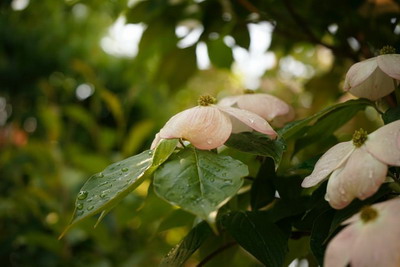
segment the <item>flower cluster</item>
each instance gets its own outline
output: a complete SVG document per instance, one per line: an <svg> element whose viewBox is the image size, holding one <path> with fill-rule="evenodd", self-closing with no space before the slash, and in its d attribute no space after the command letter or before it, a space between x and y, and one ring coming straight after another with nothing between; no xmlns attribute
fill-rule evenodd
<svg viewBox="0 0 400 267"><path fill-rule="evenodd" d="M339 209L343 208L349 204L354 198L358 198L362 200L374 194L385 180L388 168L388 165L396 166L400 166L400 119L382 127L369 135L363 130L356 131L352 141L344 142L337 144L330 149L318 160L312 173L303 180L302 186L307 188L317 184L329 177L327 188L326 197L332 207Z"/></svg>

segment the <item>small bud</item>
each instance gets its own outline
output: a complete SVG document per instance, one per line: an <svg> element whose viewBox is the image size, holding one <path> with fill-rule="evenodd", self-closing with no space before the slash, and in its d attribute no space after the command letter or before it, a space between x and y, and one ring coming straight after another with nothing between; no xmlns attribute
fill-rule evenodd
<svg viewBox="0 0 400 267"><path fill-rule="evenodd" d="M360 128L361 129L357 130L354 132L352 140L353 140L353 145L357 147L361 147L364 144L368 137L368 135L366 131L364 129Z"/></svg>
<svg viewBox="0 0 400 267"><path fill-rule="evenodd" d="M370 206L366 206L362 208L361 211L360 217L363 222L366 223L370 222L374 220L378 217L378 211Z"/></svg>
<svg viewBox="0 0 400 267"><path fill-rule="evenodd" d="M379 54L381 55L390 54L396 54L396 49L393 47L388 45L383 47L379 50Z"/></svg>
<svg viewBox="0 0 400 267"><path fill-rule="evenodd" d="M208 106L216 103L216 99L213 97L209 95L204 95L199 97L198 104L201 106Z"/></svg>

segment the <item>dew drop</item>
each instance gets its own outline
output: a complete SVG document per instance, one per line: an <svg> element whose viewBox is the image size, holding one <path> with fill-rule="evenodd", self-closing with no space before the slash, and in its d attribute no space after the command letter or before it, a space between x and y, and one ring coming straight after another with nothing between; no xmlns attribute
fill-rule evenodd
<svg viewBox="0 0 400 267"><path fill-rule="evenodd" d="M83 204L82 203L78 203L76 206L76 207L78 210L82 210L83 208Z"/></svg>
<svg viewBox="0 0 400 267"><path fill-rule="evenodd" d="M103 178L104 176L105 175L101 172L102 173L97 174L97 178Z"/></svg>
<svg viewBox="0 0 400 267"><path fill-rule="evenodd" d="M104 198L107 197L107 193L103 192L100 194L100 198Z"/></svg>
<svg viewBox="0 0 400 267"><path fill-rule="evenodd" d="M210 181L213 182L216 180L214 178L210 178Z"/></svg>
<svg viewBox="0 0 400 267"><path fill-rule="evenodd" d="M122 168L121 171L124 172L128 172L129 170L129 169L125 167L126 168Z"/></svg>
<svg viewBox="0 0 400 267"><path fill-rule="evenodd" d="M118 163L115 165L120 166L121 166L121 163Z"/></svg>
<svg viewBox="0 0 400 267"><path fill-rule="evenodd" d="M77 217L78 216L82 216L84 212L83 210L80 210L76 212Z"/></svg>
<svg viewBox="0 0 400 267"><path fill-rule="evenodd" d="M108 181L106 181L100 184L99 185L99 186L103 186L108 184Z"/></svg>
<svg viewBox="0 0 400 267"><path fill-rule="evenodd" d="M87 202L92 202L93 200L93 198L90 198L85 201Z"/></svg>
<svg viewBox="0 0 400 267"><path fill-rule="evenodd" d="M94 209L94 206L92 205L88 207L87 208L88 212L89 211Z"/></svg>
<svg viewBox="0 0 400 267"><path fill-rule="evenodd" d="M88 192L86 191L80 191L77 197L79 200L83 200L87 198L88 194Z"/></svg>
<svg viewBox="0 0 400 267"><path fill-rule="evenodd" d="M251 123L254 123L254 119L249 119L250 124Z"/></svg>
<svg viewBox="0 0 400 267"><path fill-rule="evenodd" d="M151 155L153 154L153 151L149 151L148 154Z"/></svg>
<svg viewBox="0 0 400 267"><path fill-rule="evenodd" d="M213 144L212 139L207 139L206 143L207 141L207 144L210 144L211 146L212 142Z"/></svg>

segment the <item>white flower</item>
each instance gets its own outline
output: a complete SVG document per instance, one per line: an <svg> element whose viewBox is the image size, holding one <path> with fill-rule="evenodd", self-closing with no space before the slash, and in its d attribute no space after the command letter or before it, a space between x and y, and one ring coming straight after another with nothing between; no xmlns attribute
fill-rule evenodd
<svg viewBox="0 0 400 267"><path fill-rule="evenodd" d="M219 101L218 105L223 106L228 106L237 107L241 109L247 110L256 114L260 116L275 126L282 127L285 123L290 121L294 119L294 112L293 108L286 103L280 99L274 96L267 94L243 94L245 95L232 96L223 98Z"/></svg>
<svg viewBox="0 0 400 267"><path fill-rule="evenodd" d="M276 138L277 134L265 120L256 114L248 111L230 107L225 107L214 105L214 100L209 96L203 96L199 102L200 105L181 112L172 117L165 125L156 136L155 140L152 145L152 149L156 146L160 139L167 139L180 138L188 141L194 146L199 149L214 149L224 144L229 137L232 131L232 124L231 119L232 117L236 119L257 131L266 134L272 138Z"/></svg>
<svg viewBox="0 0 400 267"><path fill-rule="evenodd" d="M330 149L318 160L312 173L303 180L302 186L307 188L315 185L329 177L327 188L326 199L333 208L340 209L348 205L354 198L358 198L362 200L374 194L385 180L387 173L388 165L396 166L400 166L400 119L380 128L374 132L368 135L362 129L354 134L353 141L343 142L336 145Z"/></svg>
<svg viewBox="0 0 400 267"><path fill-rule="evenodd" d="M344 85L345 90L358 97L366 98L375 101L393 92L399 83L400 77L400 54L385 54L359 62L351 66L351 67L347 73Z"/></svg>
<svg viewBox="0 0 400 267"><path fill-rule="evenodd" d="M400 266L400 226L400 198L396 198L391 200L376 204L369 207L364 207L360 213L354 215L342 224L349 224L331 240L327 248L324 259L324 266L329 267L344 267L349 265L353 266L372 267L380 266L389 267L396 267Z"/></svg>

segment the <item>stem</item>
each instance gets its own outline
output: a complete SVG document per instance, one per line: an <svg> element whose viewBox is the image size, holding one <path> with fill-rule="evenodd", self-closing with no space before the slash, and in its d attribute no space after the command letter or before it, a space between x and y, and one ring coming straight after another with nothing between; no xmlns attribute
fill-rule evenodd
<svg viewBox="0 0 400 267"><path fill-rule="evenodd" d="M202 260L197 266L198 267L204 266L204 265L216 256L222 252L238 244L234 241L231 242L226 244L220 247L211 253Z"/></svg>

